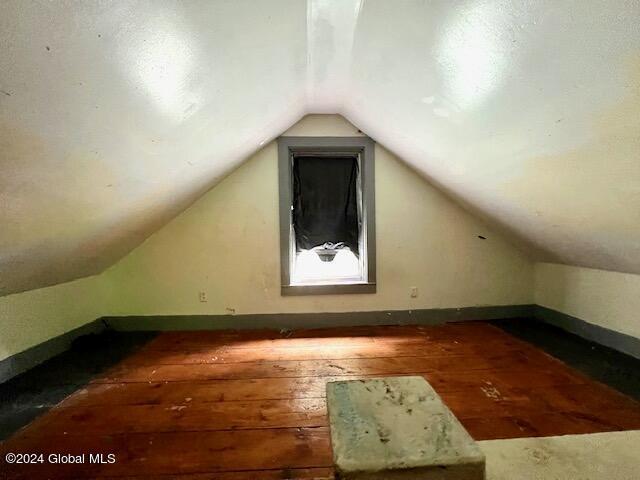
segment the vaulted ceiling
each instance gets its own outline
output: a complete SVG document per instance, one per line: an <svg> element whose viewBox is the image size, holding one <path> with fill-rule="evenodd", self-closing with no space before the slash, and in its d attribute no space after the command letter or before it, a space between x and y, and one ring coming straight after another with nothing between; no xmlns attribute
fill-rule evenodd
<svg viewBox="0 0 640 480"><path fill-rule="evenodd" d="M4 0L0 8L0 294L35 288L99 272L125 254L238 165L245 158L308 113L340 113L457 200L519 240L538 259L640 274L640 1L598 1L304 0L164 1L58 1Z"/></svg>

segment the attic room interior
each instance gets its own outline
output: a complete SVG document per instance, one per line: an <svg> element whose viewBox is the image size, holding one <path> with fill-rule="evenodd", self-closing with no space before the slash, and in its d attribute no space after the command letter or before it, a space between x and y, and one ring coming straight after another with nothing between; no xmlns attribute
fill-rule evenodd
<svg viewBox="0 0 640 480"><path fill-rule="evenodd" d="M0 0L0 479L371 480L634 480L640 468L640 1L366 0L75 0Z"/></svg>

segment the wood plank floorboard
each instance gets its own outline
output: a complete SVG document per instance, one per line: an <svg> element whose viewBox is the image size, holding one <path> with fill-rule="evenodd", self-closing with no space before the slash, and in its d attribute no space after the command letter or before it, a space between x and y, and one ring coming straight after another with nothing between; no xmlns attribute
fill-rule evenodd
<svg viewBox="0 0 640 480"><path fill-rule="evenodd" d="M72 435L100 435L181 431L190 431L314 427L327 425L325 398L225 402L193 403L190 397L186 397L178 404L144 405L118 405L102 409L91 406L85 407L59 408L35 421L33 430L42 429Z"/></svg>
<svg viewBox="0 0 640 480"><path fill-rule="evenodd" d="M40 453L63 452L75 455L94 453L115 454L117 461L112 464L91 464L87 463L67 464L36 464L24 465L7 473L8 478L61 478L134 475L140 473L155 475L182 473L201 473L246 470L269 470L287 468L330 467L332 463L328 427L315 428L265 429L231 431L150 433L104 436L86 435L81 437L64 435L31 436L20 435L0 448L0 454L4 455L6 451Z"/></svg>
<svg viewBox="0 0 640 480"><path fill-rule="evenodd" d="M119 366L93 380L94 383L123 383L149 381L164 382L254 378L279 378L376 375L383 376L447 371L452 372L459 371L492 370L503 368L503 366L536 368L541 365L540 359L531 358L524 352L513 352L509 353L493 353L484 356L474 355L441 356L437 357L394 357L351 359L296 360L275 362L254 362L210 364L132 365Z"/></svg>
<svg viewBox="0 0 640 480"><path fill-rule="evenodd" d="M301 398L321 398L325 396L327 381L350 380L370 377L370 374L362 376L345 376L239 379L223 380L168 382L110 383L94 383L77 391L59 405L63 407L76 406L167 404L181 404L189 397L193 403L204 402L212 402L260 400L277 400ZM504 391L511 385L516 384L523 378L527 377L527 387L539 388L557 385L578 385L586 381L583 377L564 372L531 371L527 369L503 369L505 370L440 373L436 372L422 375L441 393L460 391L467 393L471 391L482 393L483 386L491 385Z"/></svg>
<svg viewBox="0 0 640 480"><path fill-rule="evenodd" d="M240 472L207 473L201 474L167 475L150 475L118 477L118 480L285 480L334 480L334 473L332 468L324 468L292 469L288 468L286 469L264 470L257 471L255 470ZM96 477L96 480L102 480L113 479L113 477Z"/></svg>
<svg viewBox="0 0 640 480"><path fill-rule="evenodd" d="M263 362L292 361L334 359L384 358L393 357L439 357L484 354L496 349L506 352L522 350L522 347L513 342L502 341L479 345L461 345L455 348L446 343L432 344L427 348L423 345L410 344L406 345L383 343L362 343L345 346L311 346L289 347L280 346L274 347L256 346L255 348L221 347L207 348L199 345L186 353L178 349L164 350L155 348L142 350L129 357L122 365L145 365L200 364L217 364Z"/></svg>
<svg viewBox="0 0 640 480"><path fill-rule="evenodd" d="M241 331L173 332L162 334L81 389L0 445L0 452L116 454L115 464L0 465L0 478L84 478L228 480L323 479L332 478L331 457L324 396L327 381L394 375L421 375L431 383L474 438L478 440L600 432L640 428L640 403L583 375L531 345L483 322L435 326L360 327L279 332L271 330Z"/></svg>

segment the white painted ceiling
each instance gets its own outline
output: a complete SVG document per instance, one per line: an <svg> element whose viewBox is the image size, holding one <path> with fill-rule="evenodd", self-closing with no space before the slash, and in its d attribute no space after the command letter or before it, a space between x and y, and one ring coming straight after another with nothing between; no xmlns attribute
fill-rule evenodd
<svg viewBox="0 0 640 480"><path fill-rule="evenodd" d="M440 188L523 243L537 259L640 274L640 0L435 1L343 0L61 1L2 0L0 10L0 294L35 288L96 273L123 256L252 153L308 113L339 113L400 156Z"/></svg>

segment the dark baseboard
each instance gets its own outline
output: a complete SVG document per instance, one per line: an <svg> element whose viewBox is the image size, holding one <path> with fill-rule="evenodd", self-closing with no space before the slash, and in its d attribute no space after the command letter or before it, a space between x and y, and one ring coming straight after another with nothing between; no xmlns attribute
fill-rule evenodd
<svg viewBox="0 0 640 480"><path fill-rule="evenodd" d="M434 325L449 322L475 320L491 320L517 318L534 318L553 325L587 339L640 359L640 339L595 325L575 317L538 305L519 305L385 311L359 312L221 315L141 316L104 317L0 361L0 384L67 350L74 339L80 336L101 331L107 326L118 331L155 331L233 329L289 329L381 325L400 325L407 324Z"/></svg>
<svg viewBox="0 0 640 480"><path fill-rule="evenodd" d="M579 318L545 307L539 305L535 305L534 310L534 317L544 322L548 323L586 339L640 359L640 339L626 334L602 327L588 322Z"/></svg>
<svg viewBox="0 0 640 480"><path fill-rule="evenodd" d="M69 349L73 340L81 336L102 331L106 328L104 322L98 319L58 336L20 352L0 361L0 384L24 372Z"/></svg>
<svg viewBox="0 0 640 480"><path fill-rule="evenodd" d="M505 318L529 317L533 315L535 305L510 305L508 306L492 306L434 309L403 310L359 312L317 313L247 314L243 315L199 315L102 317L104 321L112 328L118 331L133 331L148 330L159 331L182 330L249 329L293 329L354 326L415 324L432 325L454 321L477 320L487 320Z"/></svg>

